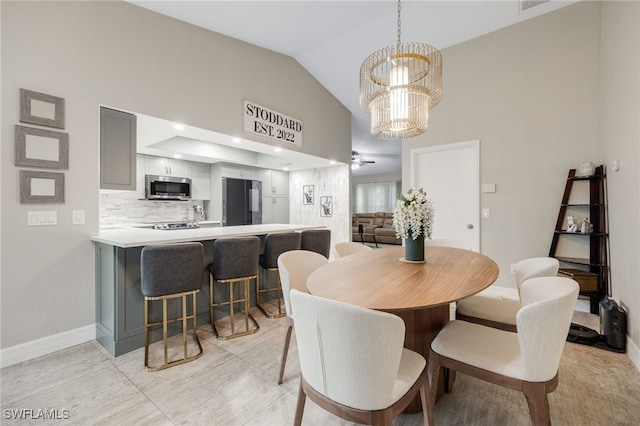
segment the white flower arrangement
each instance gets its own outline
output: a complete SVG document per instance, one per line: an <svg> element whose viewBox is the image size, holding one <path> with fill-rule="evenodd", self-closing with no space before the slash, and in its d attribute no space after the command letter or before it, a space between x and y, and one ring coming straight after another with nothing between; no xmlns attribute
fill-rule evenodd
<svg viewBox="0 0 640 426"><path fill-rule="evenodd" d="M393 225L396 230L396 234L397 238L407 239L410 235L414 241L423 233L426 239L431 239L434 217L433 201L427 197L425 191L421 188L411 188L407 194L402 194L396 202L393 219Z"/></svg>

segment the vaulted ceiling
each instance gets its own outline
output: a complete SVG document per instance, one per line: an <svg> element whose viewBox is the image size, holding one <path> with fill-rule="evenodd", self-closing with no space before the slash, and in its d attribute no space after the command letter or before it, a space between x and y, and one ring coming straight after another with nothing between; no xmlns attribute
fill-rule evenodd
<svg viewBox="0 0 640 426"><path fill-rule="evenodd" d="M395 43L397 36L397 2L386 0L332 1L179 1L131 0L132 4L256 45L293 57L341 102L352 114L352 149L360 153L362 159L376 162L354 171L354 175L401 173L401 142L378 139L371 135L369 129L369 116L359 108L359 70L362 62L371 52ZM401 2L402 40L428 43L441 50L454 45L574 3L578 0L551 0L445 1L423 0ZM443 69L446 78L446 54ZM446 98L446 85L442 93ZM520 11L523 5L530 8Z"/></svg>

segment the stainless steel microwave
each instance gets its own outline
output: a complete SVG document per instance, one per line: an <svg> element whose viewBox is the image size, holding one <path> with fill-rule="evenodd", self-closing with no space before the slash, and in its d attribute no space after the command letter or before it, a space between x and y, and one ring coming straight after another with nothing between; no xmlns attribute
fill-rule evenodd
<svg viewBox="0 0 640 426"><path fill-rule="evenodd" d="M151 200L178 200L183 201L190 200L192 195L192 183L190 178L169 176L149 175L145 175L145 198Z"/></svg>

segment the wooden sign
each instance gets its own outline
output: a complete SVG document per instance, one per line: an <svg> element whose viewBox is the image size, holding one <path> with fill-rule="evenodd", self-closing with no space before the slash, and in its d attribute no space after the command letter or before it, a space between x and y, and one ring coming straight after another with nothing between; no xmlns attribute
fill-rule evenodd
<svg viewBox="0 0 640 426"><path fill-rule="evenodd" d="M270 109L245 100L243 112L244 118L244 130L248 133L264 137L289 145L294 145L302 148L303 123L301 121Z"/></svg>

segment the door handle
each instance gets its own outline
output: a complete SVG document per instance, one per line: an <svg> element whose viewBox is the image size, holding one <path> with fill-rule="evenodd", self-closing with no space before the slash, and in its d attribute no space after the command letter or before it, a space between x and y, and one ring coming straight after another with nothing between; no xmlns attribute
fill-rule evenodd
<svg viewBox="0 0 640 426"><path fill-rule="evenodd" d="M467 229L473 229L474 227L474 225L472 224L468 224L467 227Z"/></svg>

